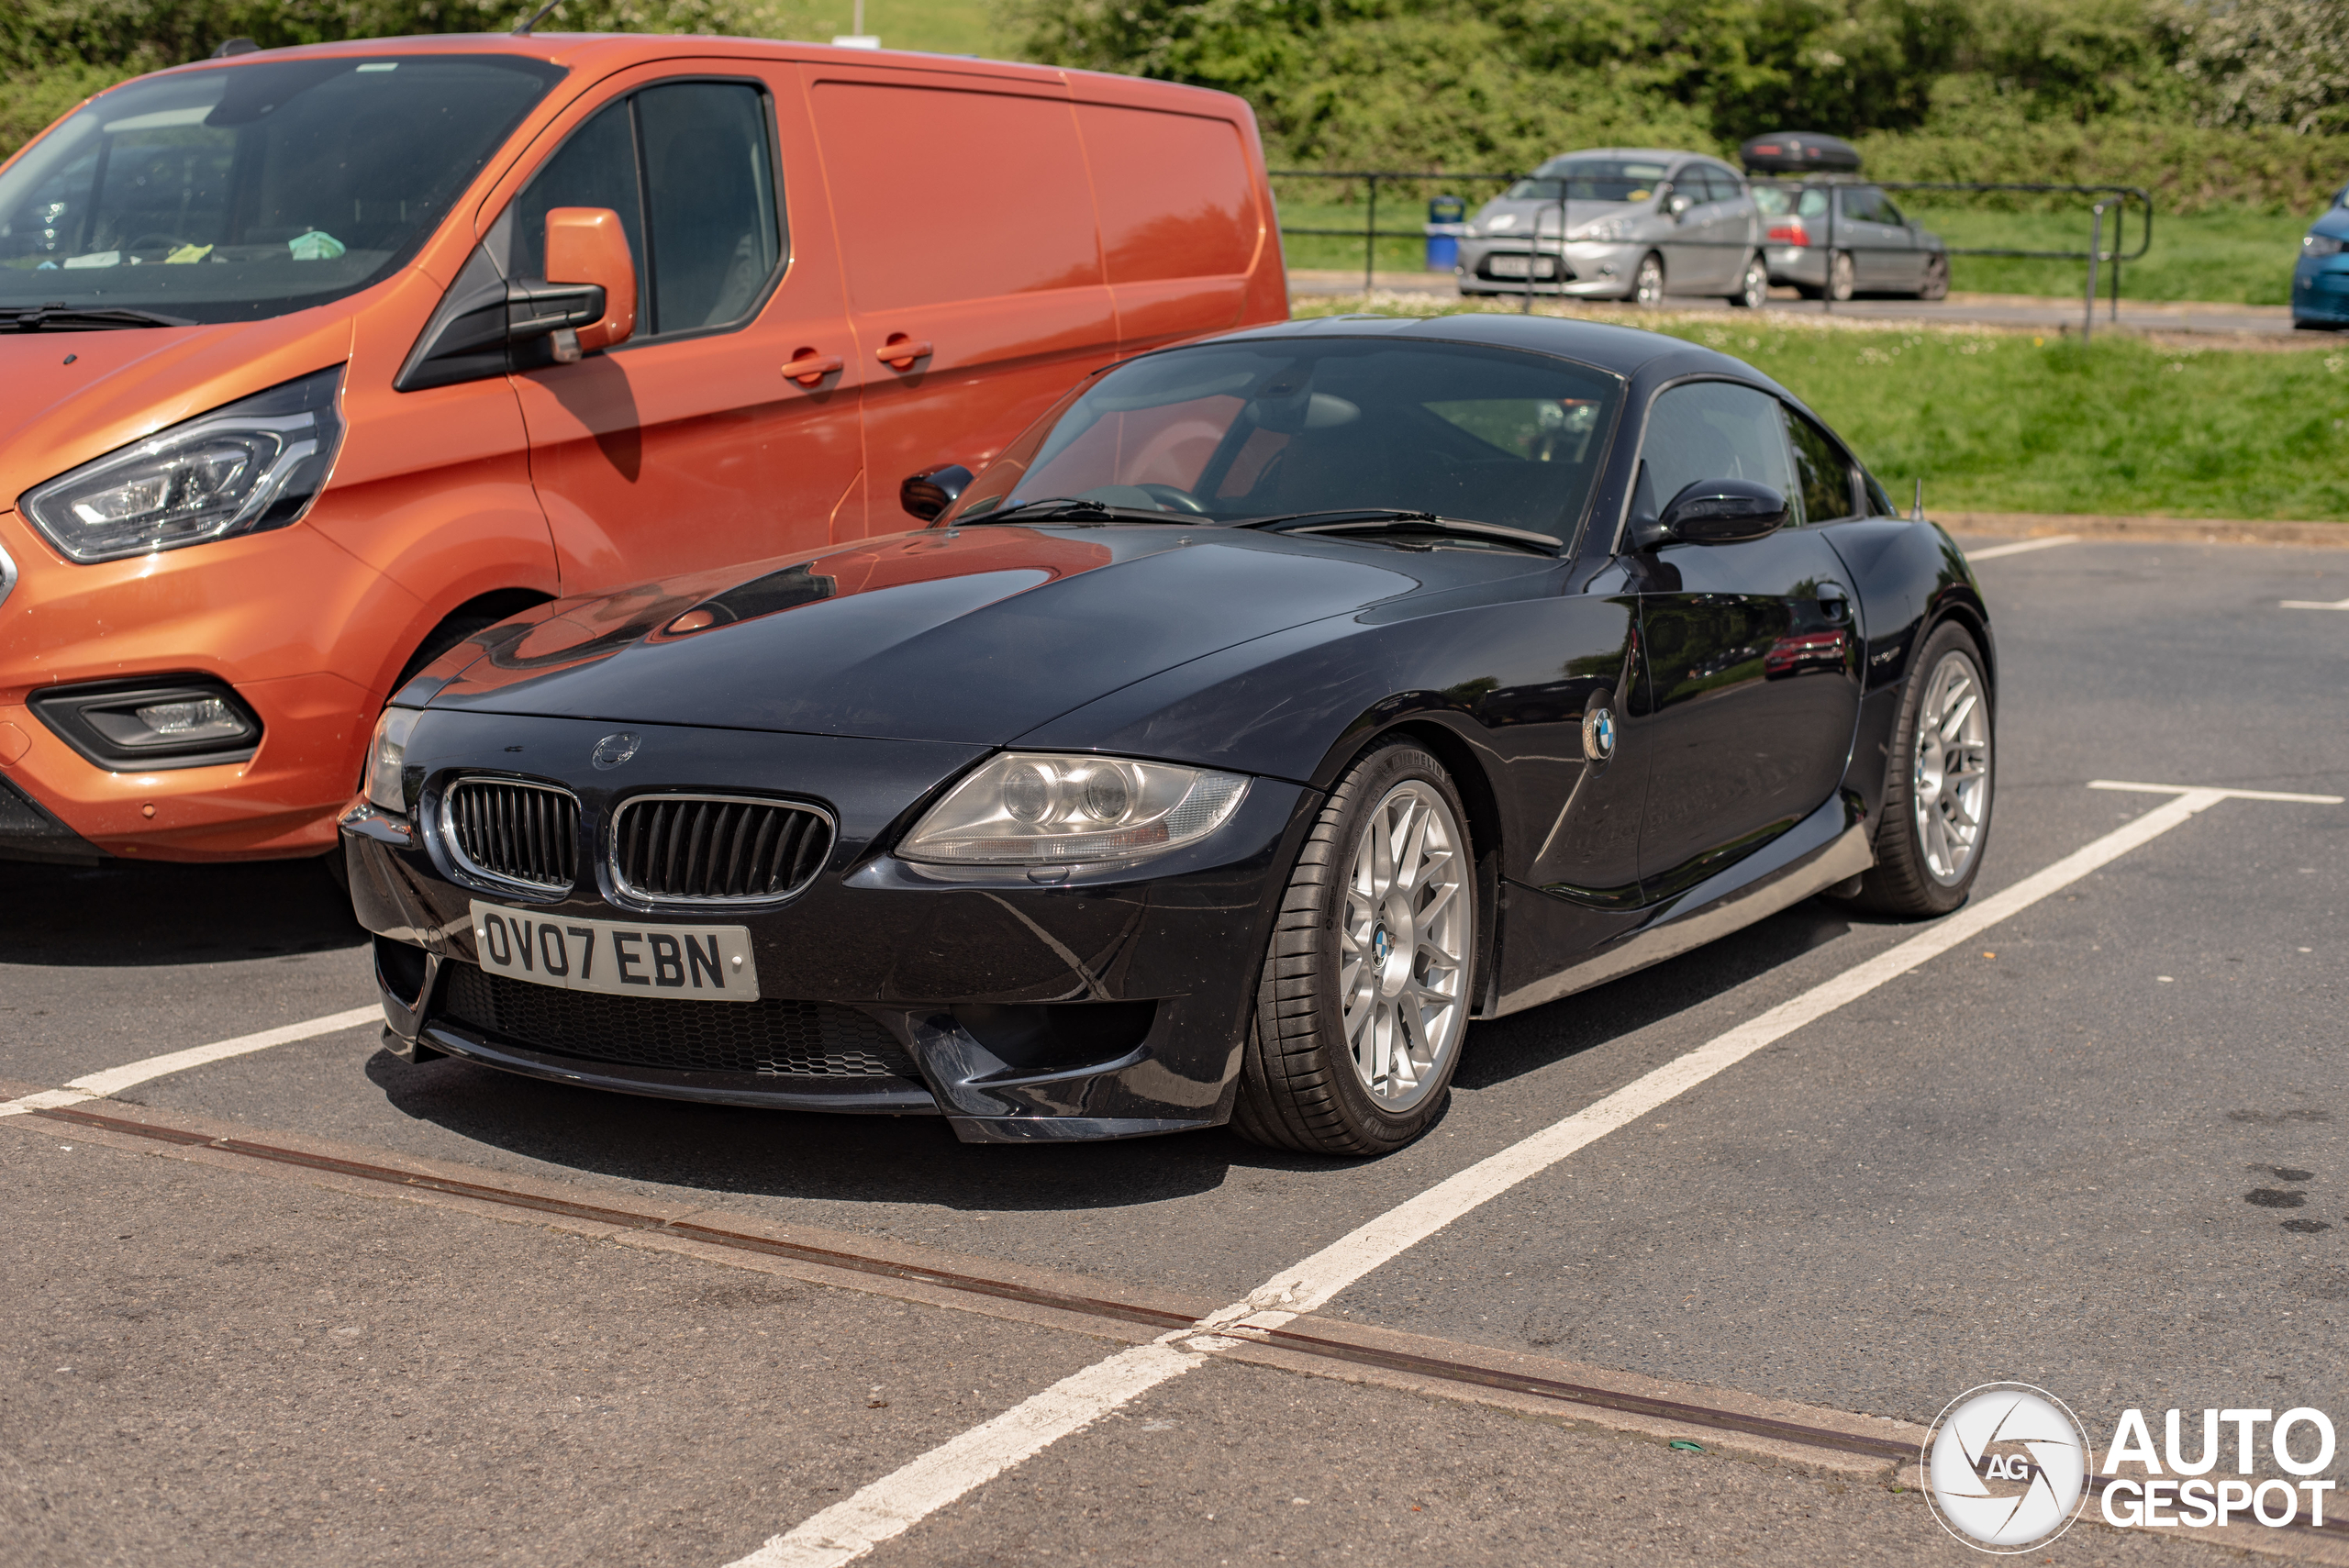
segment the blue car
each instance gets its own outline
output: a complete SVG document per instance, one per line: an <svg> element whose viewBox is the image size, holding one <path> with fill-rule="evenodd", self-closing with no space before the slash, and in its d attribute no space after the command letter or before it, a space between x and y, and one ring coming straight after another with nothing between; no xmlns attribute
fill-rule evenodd
<svg viewBox="0 0 2349 1568"><path fill-rule="evenodd" d="M2301 253L2295 270L2292 305L2294 326L2304 328L2349 328L2349 186L2344 186L2313 224L2301 242Z"/></svg>

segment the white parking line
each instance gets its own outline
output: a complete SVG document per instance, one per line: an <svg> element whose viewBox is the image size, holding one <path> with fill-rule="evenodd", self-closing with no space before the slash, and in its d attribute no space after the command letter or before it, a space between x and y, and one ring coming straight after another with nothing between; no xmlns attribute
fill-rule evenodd
<svg viewBox="0 0 2349 1568"><path fill-rule="evenodd" d="M760 1547L728 1568L839 1568L1025 1459L1205 1360L1174 1348L1197 1333L1200 1350L1216 1349L1215 1329L1273 1329L1320 1306L1356 1281L1485 1203L1802 1027L1870 993L2229 798L2341 805L2342 797L2099 780L2090 787L2171 794L2173 798L2013 886L1976 901L1881 954L1863 962L1393 1208L1187 1329L1119 1352L942 1445Z"/></svg>
<svg viewBox="0 0 2349 1568"><path fill-rule="evenodd" d="M62 1089L39 1092L0 1104L0 1118L21 1115L37 1110L60 1107L110 1095L135 1085L198 1066L362 1026L383 1018L380 1005L373 1005L159 1056L72 1080Z"/></svg>
<svg viewBox="0 0 2349 1568"><path fill-rule="evenodd" d="M2340 601L2325 602L2293 600L2279 601L2279 607L2307 609L2349 611L2349 597Z"/></svg>
<svg viewBox="0 0 2349 1568"><path fill-rule="evenodd" d="M2035 539L1981 550L1968 550L1964 552L1969 562L1978 562L2056 547L2079 541L2079 536L2064 535Z"/></svg>

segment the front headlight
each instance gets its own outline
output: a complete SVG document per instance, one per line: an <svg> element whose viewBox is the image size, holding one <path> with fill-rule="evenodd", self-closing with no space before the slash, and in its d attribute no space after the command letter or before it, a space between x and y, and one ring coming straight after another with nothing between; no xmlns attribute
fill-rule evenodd
<svg viewBox="0 0 2349 1568"><path fill-rule="evenodd" d="M1125 862L1150 857L1197 840L1227 821L1246 794L1245 776L1174 765L1092 756L1005 753L982 765L923 817L897 851L905 861L941 864L1020 866Z"/></svg>
<svg viewBox="0 0 2349 1568"><path fill-rule="evenodd" d="M1584 239L1600 241L1619 241L1631 239L1635 232L1637 220L1631 217L1617 217L1600 220L1584 228L1577 237Z"/></svg>
<svg viewBox="0 0 2349 1568"><path fill-rule="evenodd" d="M412 806L406 795L404 774L406 747L420 715L419 710L387 706L380 716L370 742L363 787L368 800L379 809L405 816Z"/></svg>
<svg viewBox="0 0 2349 1568"><path fill-rule="evenodd" d="M343 368L336 366L221 407L91 462L30 490L20 500L21 510L61 551L76 562L93 563L284 527L299 519L325 483L343 430L334 405Z"/></svg>
<svg viewBox="0 0 2349 1568"><path fill-rule="evenodd" d="M2310 234L2303 238L2303 253L2313 256L2328 256L2341 253L2349 245L2349 241L2338 237Z"/></svg>

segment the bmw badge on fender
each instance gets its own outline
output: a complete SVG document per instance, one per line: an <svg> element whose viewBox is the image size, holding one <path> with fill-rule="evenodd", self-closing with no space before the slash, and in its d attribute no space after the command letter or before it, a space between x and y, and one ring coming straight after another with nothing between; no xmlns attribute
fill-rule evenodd
<svg viewBox="0 0 2349 1568"><path fill-rule="evenodd" d="M442 1054L572 1084L734 1105L943 1116L964 1140L1116 1139L1217 1126L1296 1151L1368 1156L1405 1145L1439 1114L1475 1019L1500 1017L1621 976L1819 893L1917 917L1961 904L1985 853L1992 795L1994 651L1980 590L1956 544L1922 517L1901 517L1841 440L1786 391L1734 359L1649 333L1568 320L1477 316L1413 322L1352 317L1252 329L1132 358L1086 379L978 475L946 466L907 481L916 531L540 607L478 634L395 694L343 834L391 1029L418 1061Z"/></svg>

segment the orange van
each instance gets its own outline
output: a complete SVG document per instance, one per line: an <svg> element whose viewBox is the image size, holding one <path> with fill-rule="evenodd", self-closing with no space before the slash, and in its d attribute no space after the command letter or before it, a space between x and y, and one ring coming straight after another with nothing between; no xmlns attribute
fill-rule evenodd
<svg viewBox="0 0 2349 1568"><path fill-rule="evenodd" d="M451 36L258 51L138 78L95 97L0 166L0 857L199 861L305 856L330 850L378 707L406 674L471 631L539 601L905 528L898 487L918 470L987 458L1086 370L1121 352L1286 314L1285 279L1253 117L1236 98L1159 83L987 61L720 38Z"/></svg>

